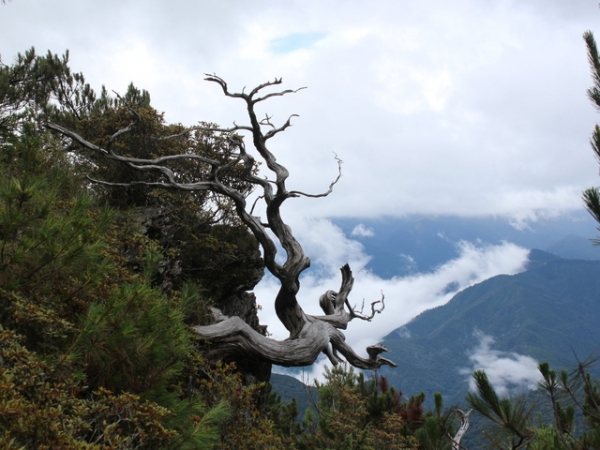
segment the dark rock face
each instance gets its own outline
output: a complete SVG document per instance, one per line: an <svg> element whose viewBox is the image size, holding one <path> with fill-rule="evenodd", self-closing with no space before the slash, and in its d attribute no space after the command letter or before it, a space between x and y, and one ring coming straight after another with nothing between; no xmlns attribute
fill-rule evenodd
<svg viewBox="0 0 600 450"><path fill-rule="evenodd" d="M254 329L260 332L261 334L266 335L266 326L260 325L258 319L256 298L253 293L243 291L224 298L216 305L222 312L225 316L239 316ZM260 382L267 382L270 380L272 364L254 359L247 358L243 352L237 352L233 351L224 359L228 362L233 361L241 373L245 384L247 385Z"/></svg>
<svg viewBox="0 0 600 450"><path fill-rule="evenodd" d="M259 324L255 294L246 291L253 289L264 275L264 266L256 239L243 227L237 226L213 225L201 222L197 216L162 208L141 208L135 213L144 235L160 244L166 256L159 264L156 283L166 290L179 287L185 282L192 282L202 286L213 300L214 306L227 316L239 316L254 329L265 335L267 327ZM242 375L245 384L268 382L271 375L271 364L247 358L245 354L228 348L226 352L216 346L208 349L208 359L215 361L234 362ZM177 250L174 257L170 256L173 249Z"/></svg>

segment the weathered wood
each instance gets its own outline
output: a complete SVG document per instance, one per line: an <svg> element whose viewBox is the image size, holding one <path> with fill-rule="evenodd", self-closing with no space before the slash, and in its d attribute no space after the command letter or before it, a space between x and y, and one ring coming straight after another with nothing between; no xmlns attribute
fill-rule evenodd
<svg viewBox="0 0 600 450"><path fill-rule="evenodd" d="M307 321L297 337L279 341L263 336L238 317L225 317L217 310L213 308L213 315L218 322L210 325L192 327L195 333L207 340L218 343L222 351L242 351L252 355L257 359L264 360L286 367L310 365L314 363L321 352L325 353L334 365L342 361L333 354L337 352L341 353L349 363L356 367L367 369L379 369L382 365L397 366L392 362L378 355L388 350L382 345L371 346L367 348L369 359L358 356L351 347L346 344L344 335L332 324L311 316L305 316Z"/></svg>
<svg viewBox="0 0 600 450"><path fill-rule="evenodd" d="M279 280L281 287L275 299L275 309L278 317L290 334L289 339L278 341L264 336L253 329L238 317L226 317L215 310L216 324L193 327L194 332L204 339L213 343L215 348L224 354L230 351L242 351L254 358L285 366L303 366L312 364L323 351L334 365L340 362L340 354L353 366L368 369L376 369L383 365L396 366L393 362L379 355L388 349L379 345L368 347L369 358L359 357L346 342L342 332L353 319L370 321L385 308L384 297L371 303L371 314L366 315L351 306L349 300L354 281L350 267L346 264L341 268L342 282L339 291L327 291L319 300L325 316L313 316L305 314L297 300L301 273L310 266L310 260L281 216L281 206L287 199L302 196L315 198L329 195L341 176L341 160L336 156L338 175L326 192L315 194L287 190L286 184L289 174L287 168L277 162L276 158L267 147L267 141L291 126L291 116L280 128L273 125L269 116L259 121L254 110L255 105L270 98L294 93L299 90L286 90L263 94L264 90L281 84L281 79L261 84L248 93L231 93L226 82L215 75L207 75L207 80L218 84L226 96L244 100L250 125L235 125L230 128L189 128L183 134L199 129L223 135L237 151L232 152L226 162L218 161L195 154L173 155L151 159L134 158L118 155L112 149L112 144L121 136L129 132L141 119L139 114L121 98L122 103L132 112L133 120L130 124L110 137L106 148L96 145L73 131L53 123L46 124L49 128L70 138L81 146L111 160L119 162L137 170L153 172L158 175L156 181L140 181L129 183L117 183L92 180L110 186L143 185L188 191L209 191L228 197L234 204L237 215L254 235L262 248L265 267ZM249 208L246 202L247 192L240 192L221 181L220 173L230 167L242 165L242 180L261 191L259 198L265 203L266 221L253 215L254 205ZM179 180L168 164L187 160L210 167L207 179L187 183ZM255 176L256 160L247 151L239 132L250 132L253 146L271 174L271 179ZM282 265L276 261L278 247L271 235L285 251L285 260Z"/></svg>
<svg viewBox="0 0 600 450"><path fill-rule="evenodd" d="M452 439L453 443L452 446L452 450L459 450L464 447L460 444L469 427L469 417L473 410L469 410L469 411L465 413L461 410L457 410L460 416L461 424L456 434Z"/></svg>
<svg viewBox="0 0 600 450"><path fill-rule="evenodd" d="M279 341L266 337L258 333L239 317L222 317L222 321L206 326L196 326L192 329L204 339L220 343L220 347L225 351L229 347L249 353L258 359L265 360L283 366L303 366L312 364L321 352L329 343L329 335L326 324L320 321L308 322L295 339L290 339Z"/></svg>

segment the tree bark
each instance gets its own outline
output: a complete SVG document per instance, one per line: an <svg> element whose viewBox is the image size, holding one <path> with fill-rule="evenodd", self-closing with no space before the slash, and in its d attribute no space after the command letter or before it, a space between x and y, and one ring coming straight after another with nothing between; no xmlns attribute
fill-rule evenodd
<svg viewBox="0 0 600 450"><path fill-rule="evenodd" d="M465 413L461 410L457 410L460 416L461 421L461 425L455 436L452 439L453 443L452 446L452 450L459 450L464 447L461 446L461 442L469 427L469 417L472 411L472 409Z"/></svg>

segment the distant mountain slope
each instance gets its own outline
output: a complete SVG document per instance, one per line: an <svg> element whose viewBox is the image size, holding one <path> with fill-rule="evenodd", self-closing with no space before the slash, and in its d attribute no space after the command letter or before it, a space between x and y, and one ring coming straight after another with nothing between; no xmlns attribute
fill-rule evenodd
<svg viewBox="0 0 600 450"><path fill-rule="evenodd" d="M449 403L462 401L468 387L468 377L460 373L460 369L473 367L467 353L479 345L480 338L473 333L477 330L495 339L494 350L528 355L539 361L547 361L557 368L569 368L575 364L572 348L580 358L585 358L597 349L600 344L600 261L567 260L539 251L532 251L529 270L513 276L497 276L460 292L446 305L424 312L406 325L388 335L383 342L390 350L390 357L400 366L395 369L382 368L381 373L389 377L390 383L409 396L424 391L431 400L434 391L441 391Z"/></svg>
<svg viewBox="0 0 600 450"><path fill-rule="evenodd" d="M600 259L600 248L594 248L588 239L598 236L597 224L583 208L563 216L536 220L525 223L516 223L505 217L487 217L469 218L454 216L408 216L396 218L392 217L381 219L363 219L349 218L332 220L347 236L359 241L365 247L365 253L373 257L366 267L380 277L387 278L402 276L431 271L450 260L459 256L460 251L457 245L460 241L483 244L499 244L504 241L513 243L528 249L538 248L572 259ZM554 248L555 244L571 234L580 237L576 243L571 242L576 248L569 248L569 239L565 243L567 248ZM359 224L367 233L358 233L354 232Z"/></svg>
<svg viewBox="0 0 600 450"><path fill-rule="evenodd" d="M316 389L312 386L308 386L297 379L291 376L273 373L271 376L270 382L272 385L273 391L280 395L281 399L287 403L288 403L295 398L297 402L299 414L298 415L298 419L302 419L307 408L317 401L317 397Z"/></svg>
<svg viewBox="0 0 600 450"><path fill-rule="evenodd" d="M545 250L549 252L568 259L600 260L600 247L592 245L591 240L574 234L570 234L547 248Z"/></svg>

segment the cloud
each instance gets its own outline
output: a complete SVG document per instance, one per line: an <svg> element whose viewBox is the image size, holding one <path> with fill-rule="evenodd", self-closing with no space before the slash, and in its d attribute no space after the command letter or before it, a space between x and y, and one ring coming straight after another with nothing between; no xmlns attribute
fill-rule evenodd
<svg viewBox="0 0 600 450"><path fill-rule="evenodd" d="M531 209L513 213L509 217L509 222L511 226L517 230L522 231L527 229L531 229L530 225L536 222L555 218L560 216L560 208L555 209Z"/></svg>
<svg viewBox="0 0 600 450"><path fill-rule="evenodd" d="M500 2L424 0L419 2L377 1L377 8L357 0L290 0L285 2L233 0L222 2L107 0L100 2L73 0L16 0L0 6L3 64L10 64L18 54L34 45L39 53L69 51L73 71L82 71L93 87L124 92L130 82L150 92L153 104L171 122L193 125L201 120L226 125L248 123L244 102L224 97L218 86L202 81L204 72L222 75L232 91L248 91L263 82L283 77L282 89L309 88L292 95L273 98L256 106L260 117L268 113L279 126L294 112L293 126L269 141L270 149L289 170L288 189L315 193L324 192L337 175L336 153L344 161L342 178L328 198L299 199L282 211L314 264L303 278L299 301L308 313L318 313L317 296L340 285L338 267L349 261L356 277L352 298L356 304L369 303L385 293L386 309L369 323L352 321L346 334L356 351L377 341L424 310L444 304L459 290L501 273L512 274L523 269L528 251L509 243L493 246L459 243L460 256L430 273L383 280L364 269L370 257L359 242L348 238L327 219L343 217L371 218L413 215L508 216L518 230L545 216L582 208L581 190L598 183L597 164L587 142L598 117L584 93L591 83L581 32L596 27L600 17L596 3L588 0L531 0ZM286 336L271 307L278 287L274 279L267 276L255 290L264 309L260 317L277 338ZM508 362L520 360L496 352ZM355 236L368 237L367 227ZM410 255L402 255L410 265Z"/></svg>
<svg viewBox="0 0 600 450"><path fill-rule="evenodd" d="M277 54L283 54L292 52L301 49L305 49L311 47L320 40L324 38L326 33L294 33L274 39L270 42L270 50Z"/></svg>
<svg viewBox="0 0 600 450"><path fill-rule="evenodd" d="M351 233L352 236L366 237L370 237L374 236L374 231L370 228L366 227L362 224L358 224L360 225L355 226Z"/></svg>
<svg viewBox="0 0 600 450"><path fill-rule="evenodd" d="M538 367L538 362L531 357L512 352L505 352L492 349L494 338L476 330L474 334L480 341L479 345L469 352L469 358L473 364L470 369L461 369L460 374L469 375L469 386L472 391L476 390L475 382L470 375L477 370L485 371L490 382L499 396L504 397L511 394L536 389L541 377Z"/></svg>
<svg viewBox="0 0 600 450"><path fill-rule="evenodd" d="M412 256L403 253L399 255L401 259L401 260L405 262L404 266L404 270L407 272L413 272L417 269L417 264L415 260Z"/></svg>
<svg viewBox="0 0 600 450"><path fill-rule="evenodd" d="M421 273L405 277L381 278L365 269L369 257L359 243L346 237L340 229L326 219L298 219L293 222L294 233L300 242L307 242L305 249L313 258L313 265L302 278L298 301L307 314L323 314L318 305L318 297L329 289L338 290L341 280L338 268L346 262L350 263L355 279L354 287L349 301L359 309L364 304L365 312L370 311L370 303L385 296L385 310L370 322L355 320L350 323L345 333L347 342L361 355L366 356L365 347L381 341L386 335L405 324L423 311L445 304L459 291L499 274L514 274L524 270L528 257L529 251L510 243L503 243L499 245L478 245L467 242L458 243L459 255L456 259L449 261L430 273ZM279 281L268 275L253 289L262 308L259 314L262 323L269 326L268 330L276 340L288 338L288 333L278 320L274 311L273 303L279 287Z"/></svg>
<svg viewBox="0 0 600 450"><path fill-rule="evenodd" d="M273 372L276 373L290 376L297 379L306 385L313 386L315 381L324 382L325 380L324 376L326 367L331 368L332 367L330 362L326 357L322 356L311 366L299 368L289 368L278 366L273 366Z"/></svg>
<svg viewBox="0 0 600 450"><path fill-rule="evenodd" d="M402 326L395 331L396 335L400 337L402 339L407 339L407 340L411 338L411 334L409 329L407 327L403 326Z"/></svg>
<svg viewBox="0 0 600 450"><path fill-rule="evenodd" d="M282 76L285 90L308 86L306 90L259 104L259 116L268 113L279 126L291 113L299 113L293 127L270 141L271 149L290 171L289 188L321 193L337 174L333 151L344 160L343 177L330 198L317 202L297 202L299 213L312 217L373 217L415 214L501 215L515 217L515 226L525 226L533 211L570 211L581 207L580 192L587 186L597 184L597 166L587 140L597 117L584 92L591 83L581 32L596 25L598 12L594 2L575 0L567 7L559 1L485 2L466 0L456 3L433 0L411 3L382 0L375 9L360 1L314 0L279 2L233 0L226 3L144 2L110 0L99 6L93 2L55 0L50 7L44 0L20 0L1 5L0 28L5 36L1 59L6 63L33 45L41 52L69 50L74 71L82 71L94 87L123 92L131 81L150 92L156 109L166 112L166 120L192 125L200 119L225 125L247 123L243 102L223 97L218 87L202 81L203 74L215 72L227 80L231 90L239 91Z"/></svg>
<svg viewBox="0 0 600 450"><path fill-rule="evenodd" d="M193 125L202 120L227 125L248 123L244 102L224 97L218 86L202 81L204 73L216 73L226 79L232 91L248 90L270 79L283 77L282 90L309 86L296 94L272 98L257 105L258 116L268 113L279 126L294 112L293 126L269 141L270 149L289 170L288 189L314 193L324 192L337 175L336 153L344 161L342 177L330 196L320 199L294 199L293 207L285 204L283 214L314 264L302 279L301 304L310 312L318 312L317 297L340 283L337 267L349 261L357 278L352 298L360 305L386 295L386 311L369 323L351 323L347 338L356 346L374 342L424 310L444 303L458 290L497 274L521 271L528 252L510 243L494 246L461 243L460 256L431 273L383 280L364 269L369 259L360 243L347 238L326 219L344 217L373 218L414 214L511 217L513 225L521 230L540 217L581 208L581 190L597 183L597 164L587 142L598 116L584 93L591 81L581 32L596 26L599 13L594 2L588 0L499 2L426 0L419 2L379 1L376 9L361 1L318 0L206 2L110 0L100 3L75 0L18 0L0 6L0 31L3 37L2 62L9 65L19 53L33 46L42 54L48 49L61 54L68 47L73 71L82 71L93 87L124 92L130 82L150 91L155 108L165 112L166 121ZM257 288L264 318L275 335L283 335L270 308L278 285L268 276Z"/></svg>

